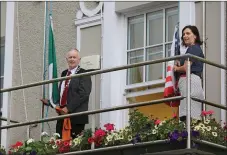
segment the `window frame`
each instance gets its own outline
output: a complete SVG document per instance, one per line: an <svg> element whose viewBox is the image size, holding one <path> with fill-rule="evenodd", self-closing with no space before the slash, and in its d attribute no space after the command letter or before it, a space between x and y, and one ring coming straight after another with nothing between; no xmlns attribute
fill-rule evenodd
<svg viewBox="0 0 227 155"><path fill-rule="evenodd" d="M147 34L147 14L150 13L158 11L162 11L163 17L163 25L165 25L166 21L166 10L176 7L178 8L178 17L179 15L179 8L178 3L164 6L162 6L152 9L144 10L139 12L135 12L130 14L125 15L126 21L126 29L127 33L126 38L126 54L127 64L129 64L128 61L128 53L133 52L131 51L143 50L143 61L146 61L146 53L148 52L145 50L153 47L162 46L163 54L163 58L166 57L166 46L171 45L172 41L168 41L168 38L166 38L166 26L163 26L163 36L162 43L158 44L150 45L146 45L147 39L146 32ZM140 16L138 15L143 15L144 25L144 38L143 47L142 47L131 49L128 48L128 37L129 27L128 29L129 24L128 21L130 17ZM147 66L143 67L143 81L141 82L130 84L128 83L130 77L127 72L126 79L126 90L137 88L145 86L150 86L158 84L163 84L165 83L165 79L160 79L148 81L145 80L148 79L148 73L147 75L148 66L146 67ZM165 77L166 68L165 65L161 65L163 66L162 76Z"/></svg>
<svg viewBox="0 0 227 155"><path fill-rule="evenodd" d="M2 36L1 39L1 48L4 47L5 48L5 36ZM0 80L3 79L2 88L0 88L0 89L4 88L4 73L5 72L3 71L3 75L0 75ZM3 93L1 94L2 96L2 98L0 98L1 99L0 103L1 101L0 105L0 109L1 108L4 106L2 105L3 101ZM5 50L4 51L4 58L3 58L5 62ZM4 70L4 65L3 63L3 66L0 67L3 67L3 69Z"/></svg>

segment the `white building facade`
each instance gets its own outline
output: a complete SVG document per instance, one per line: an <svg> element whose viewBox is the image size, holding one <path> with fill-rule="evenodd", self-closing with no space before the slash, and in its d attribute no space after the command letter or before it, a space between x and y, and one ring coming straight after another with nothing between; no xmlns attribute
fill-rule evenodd
<svg viewBox="0 0 227 155"><path fill-rule="evenodd" d="M207 60L226 65L226 2L177 2L166 2L71 2L53 2L53 14L54 30L56 42L57 59L59 76L61 71L66 67L64 59L64 54L70 49L75 47L80 50L82 58L99 56L101 58L96 63L99 69L105 69L140 62L168 57L172 41L174 29L175 25L179 22L180 32L184 26L191 24L198 27L202 38L206 44L202 47ZM4 70L1 74L2 87L5 88L21 85L22 79L24 84L35 82L43 80L44 56L43 57L44 46L43 37L44 39L45 8L48 6L43 2L1 2L1 7L5 8L5 21L1 21L5 26L5 30L0 31L5 35L1 35L1 63L4 59ZM154 65L113 72L95 76L93 79L93 86L90 103L90 109L92 103L96 109L129 104L163 98L166 67L166 63L160 63ZM11 119L17 120L21 122L26 121L25 108L26 104L28 120L40 119L41 115L42 107L39 100L42 96L43 90L41 86L18 91L13 92L11 96L7 93L3 93L2 108L3 117L8 117L10 108ZM222 104L226 106L226 71L207 65L205 65L204 72L204 87L207 100L218 104ZM118 111L103 113L96 116L96 126L102 126L106 123L114 123L116 128L121 128L128 124L128 110L120 110ZM159 105L155 105L137 108L146 115L153 115L162 119L166 117L171 117L173 110L163 103ZM10 135L9 143L13 143L24 138L28 134L26 128L21 128L10 129L10 131L2 130L1 139L1 145L7 145L7 135ZM29 135L34 138L39 138L39 134L41 130L41 124L36 127L31 127ZM219 120L226 120L226 113L216 108L212 108L215 112L215 117ZM54 132L55 121L51 123L51 128L46 127L45 130ZM54 111L50 110L48 116L55 116ZM31 14L27 14L23 9L28 9ZM6 121L1 123L6 126ZM207 110L212 107L206 106ZM10 101L11 107L8 107Z"/></svg>

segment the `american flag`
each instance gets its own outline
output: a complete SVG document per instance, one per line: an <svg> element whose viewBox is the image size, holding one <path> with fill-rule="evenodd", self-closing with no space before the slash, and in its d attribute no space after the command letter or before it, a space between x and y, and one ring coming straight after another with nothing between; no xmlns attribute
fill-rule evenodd
<svg viewBox="0 0 227 155"><path fill-rule="evenodd" d="M176 81L178 77L178 74L173 71L173 67L175 63L175 61L169 61L167 64L167 69L165 83L164 94L164 98L172 97L174 96L178 96L179 94L177 88ZM178 55L180 55L180 46L179 29L179 25L178 23L175 27L173 38L172 44L171 47L171 51L169 55L170 57ZM173 101L171 102L167 102L166 104L172 107L174 107L179 106L180 102L181 101Z"/></svg>

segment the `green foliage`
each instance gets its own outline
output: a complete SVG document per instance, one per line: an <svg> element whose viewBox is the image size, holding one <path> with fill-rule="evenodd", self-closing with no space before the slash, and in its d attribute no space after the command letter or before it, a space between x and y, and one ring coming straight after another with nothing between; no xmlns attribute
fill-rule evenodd
<svg viewBox="0 0 227 155"><path fill-rule="evenodd" d="M133 133L134 135L141 131L149 122L149 118L145 116L136 109L132 111L129 114L129 126L132 131L132 135Z"/></svg>
<svg viewBox="0 0 227 155"><path fill-rule="evenodd" d="M59 134L53 134L53 136L48 136L47 133L42 133L41 141L37 141L30 139L24 142L23 143L19 141L10 147L11 154L26 155L54 155L63 152L86 150L91 148L91 143L95 143L96 148L112 146L121 145L132 143L146 142L147 141L165 140L169 139L171 143L172 142L177 141L177 142L185 140L187 137L186 124L175 117L161 121L156 118L155 119L149 118L137 110L134 110L129 112L129 126L119 130L114 129L114 124L107 123L109 124L104 125L105 129L97 128L93 134L91 129L86 129L74 139L70 142L66 141L64 142L59 139ZM206 112L202 114L206 115L205 120L196 120L192 119L191 124L192 135L192 139L195 138L199 140L203 140L218 144L223 146L227 146L227 127L226 125L211 118L211 115L208 116ZM5 154L5 150L2 146L0 150L0 155ZM193 136L194 133L197 136Z"/></svg>

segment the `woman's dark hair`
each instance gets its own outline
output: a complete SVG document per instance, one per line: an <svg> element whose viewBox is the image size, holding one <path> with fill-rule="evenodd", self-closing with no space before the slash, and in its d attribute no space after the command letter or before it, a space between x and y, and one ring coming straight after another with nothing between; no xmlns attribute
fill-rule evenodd
<svg viewBox="0 0 227 155"><path fill-rule="evenodd" d="M182 30L182 34L181 39L182 41L182 45L186 46L186 44L184 42L183 37L183 33L185 29L189 28L196 37L195 42L196 43L200 45L204 44L203 43L200 38L200 35L198 30L196 26L190 25L185 26Z"/></svg>

